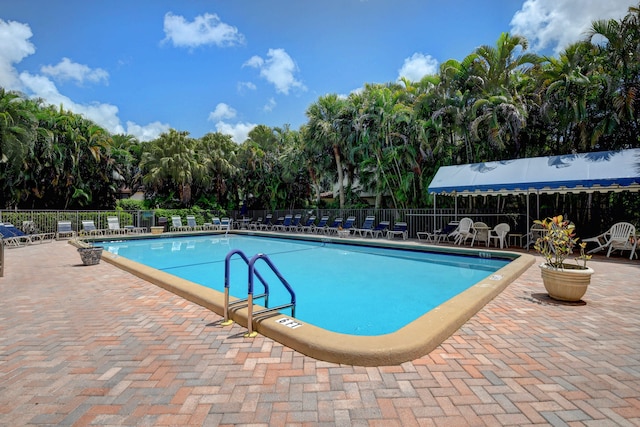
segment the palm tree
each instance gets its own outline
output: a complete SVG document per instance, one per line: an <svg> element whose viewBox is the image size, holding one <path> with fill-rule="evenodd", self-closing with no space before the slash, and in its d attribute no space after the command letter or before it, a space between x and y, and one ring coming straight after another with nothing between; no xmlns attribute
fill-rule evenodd
<svg viewBox="0 0 640 427"><path fill-rule="evenodd" d="M625 142L637 140L637 136L640 129L639 105L640 101L640 38L640 7L629 7L629 13L620 21L612 20L599 20L592 23L592 27L588 35L588 41L597 42L596 36L600 36L606 40L605 44L594 43L600 54L603 82L600 108L606 112L598 121L594 131L592 144L596 143L602 136L609 136L611 149L627 146ZM621 146L618 141L623 141Z"/></svg>
<svg viewBox="0 0 640 427"><path fill-rule="evenodd" d="M203 174L203 165L198 162L195 151L196 141L188 136L188 132L170 129L168 133L164 133L151 144L150 151L144 153L140 167L145 171L143 182L158 190L168 187L177 186L180 202L184 205L188 206L192 200L191 187L194 182L200 180Z"/></svg>
<svg viewBox="0 0 640 427"><path fill-rule="evenodd" d="M306 114L309 119L307 134L318 153L331 153L335 162L339 195L340 208L343 209L345 205L344 176L342 162L343 148L344 142L342 139L340 130L341 126L340 120L345 101L334 94L330 94L321 97L307 109Z"/></svg>

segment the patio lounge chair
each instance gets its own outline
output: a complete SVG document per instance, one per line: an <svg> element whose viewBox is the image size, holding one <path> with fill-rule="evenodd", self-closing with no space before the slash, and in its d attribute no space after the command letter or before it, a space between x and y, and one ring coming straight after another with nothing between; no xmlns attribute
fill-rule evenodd
<svg viewBox="0 0 640 427"><path fill-rule="evenodd" d="M375 216L366 216L365 220L360 228L353 228L353 235L358 234L361 238L363 234L363 233L372 229L374 225L375 220Z"/></svg>
<svg viewBox="0 0 640 427"><path fill-rule="evenodd" d="M407 222L395 222L393 228L388 230L387 230L386 234L388 239L392 239L397 236L402 236L403 240L407 240L408 238Z"/></svg>
<svg viewBox="0 0 640 427"><path fill-rule="evenodd" d="M624 251L629 250L630 252L630 259L637 255L636 252L638 236L636 234L635 226L626 222L620 222L615 224L608 230L600 235L591 238L583 239L583 242L593 242L599 245L587 253L593 253L608 248L607 257L609 257L612 252L616 250Z"/></svg>
<svg viewBox="0 0 640 427"><path fill-rule="evenodd" d="M187 228L188 226L190 230L194 231L198 230L202 230L203 228L202 226L197 224L195 217L196 216L190 215L189 215L186 217L187 221Z"/></svg>
<svg viewBox="0 0 640 427"><path fill-rule="evenodd" d="M258 217L257 220L253 221L250 222L247 227L250 230L258 230L263 221L263 219L262 217Z"/></svg>
<svg viewBox="0 0 640 427"><path fill-rule="evenodd" d="M112 217L107 217L107 221L108 229L107 233L112 234L127 234L128 230L125 228L121 228L119 222L119 218L114 216L110 216Z"/></svg>
<svg viewBox="0 0 640 427"><path fill-rule="evenodd" d="M505 223L501 223L496 225L493 229L489 231L489 238L491 242L495 242L497 248L499 242L501 250L502 249L509 246L506 242L506 237L510 230L509 224Z"/></svg>
<svg viewBox="0 0 640 427"><path fill-rule="evenodd" d="M329 216L322 216L317 225L308 230L310 232L317 234L324 233L324 229L326 228L328 220L329 220Z"/></svg>
<svg viewBox="0 0 640 427"><path fill-rule="evenodd" d="M443 228L435 230L432 232L418 232L416 233L418 240L423 241L430 243L438 243L443 240L445 240L457 229L459 222L451 222Z"/></svg>
<svg viewBox="0 0 640 427"><path fill-rule="evenodd" d="M29 245L31 241L30 237L10 223L0 223L0 237L2 237L4 245L8 247L13 248L21 247Z"/></svg>
<svg viewBox="0 0 640 427"><path fill-rule="evenodd" d="M337 234L338 229L342 229L343 219L342 217L338 217L333 220L332 224L326 227L322 230L325 235L333 234Z"/></svg>
<svg viewBox="0 0 640 427"><path fill-rule="evenodd" d="M382 235L386 233L386 231L390 225L390 221L380 221L375 227L369 230L365 230L363 238L367 236L367 234L371 234L372 239L373 238L382 237Z"/></svg>
<svg viewBox="0 0 640 427"><path fill-rule="evenodd" d="M356 218L355 216L349 216L346 220L342 226L342 230L346 230L350 232L354 229Z"/></svg>
<svg viewBox="0 0 640 427"><path fill-rule="evenodd" d="M631 260L636 251L638 237L635 233L635 226L626 222L620 222L615 224L607 231L597 236L581 240L584 242L597 244L597 247L588 251L588 255L608 248L607 258L613 250L631 250L630 258Z"/></svg>
<svg viewBox="0 0 640 427"><path fill-rule="evenodd" d="M170 229L170 231L185 231L189 229L188 226L183 225L182 220L180 216L173 216L171 217L172 221L172 225Z"/></svg>
<svg viewBox="0 0 640 427"><path fill-rule="evenodd" d="M291 214L287 214L284 218L282 222L282 223L275 225L272 229L272 231L286 231L291 224L293 216Z"/></svg>
<svg viewBox="0 0 640 427"><path fill-rule="evenodd" d="M82 229L79 234L81 236L87 235L88 236L102 235L105 234L105 230L97 228L93 220L83 220L81 221L82 225Z"/></svg>
<svg viewBox="0 0 640 427"><path fill-rule="evenodd" d="M57 228L56 237L56 241L64 238L73 238L76 236L76 232L73 230L71 221L58 221Z"/></svg>
<svg viewBox="0 0 640 427"><path fill-rule="evenodd" d="M300 224L301 218L301 214L296 214L291 221L290 225L286 227L286 231L292 232L297 230Z"/></svg>
<svg viewBox="0 0 640 427"><path fill-rule="evenodd" d="M311 231L311 229L315 227L315 224L316 216L312 215L302 224L298 227L298 231L301 232L307 232Z"/></svg>
<svg viewBox="0 0 640 427"><path fill-rule="evenodd" d="M22 231L31 238L31 243L35 243L52 242L55 238L55 232L41 232L36 226L34 221L23 221L22 226Z"/></svg>
<svg viewBox="0 0 640 427"><path fill-rule="evenodd" d="M264 223L260 224L259 225L257 229L262 230L260 231L265 231L269 230L272 226L273 225L272 222L273 215L271 214L267 214L265 218L265 219Z"/></svg>
<svg viewBox="0 0 640 427"><path fill-rule="evenodd" d="M220 228L221 230L225 230L226 233L232 229L233 222L232 219L231 219L227 217L223 217L221 220Z"/></svg>

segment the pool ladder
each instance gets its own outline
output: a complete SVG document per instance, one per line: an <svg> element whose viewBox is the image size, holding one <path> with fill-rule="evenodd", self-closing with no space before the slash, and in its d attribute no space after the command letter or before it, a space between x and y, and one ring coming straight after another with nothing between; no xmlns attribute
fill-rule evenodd
<svg viewBox="0 0 640 427"><path fill-rule="evenodd" d="M229 325L234 322L229 317L229 311L230 307L246 303L248 312L247 323L248 331L244 337L255 337L258 333L253 330L253 320L255 316L280 310L286 308L291 307L291 316L295 318L295 310L296 300L295 293L289 284L284 278L266 254L257 254L250 259L241 250L235 249L227 254L225 258L224 306L224 320L222 325ZM247 298L239 299L229 302L230 273L230 264L231 260L234 255L238 255L248 265L248 294ZM269 286L266 281L255 268L255 263L262 259L278 278L289 293L291 297L290 303L285 304L270 308L268 307L269 293ZM253 300L263 298L265 301L265 309L253 312ZM254 296L254 277L257 277L264 287L264 292Z"/></svg>

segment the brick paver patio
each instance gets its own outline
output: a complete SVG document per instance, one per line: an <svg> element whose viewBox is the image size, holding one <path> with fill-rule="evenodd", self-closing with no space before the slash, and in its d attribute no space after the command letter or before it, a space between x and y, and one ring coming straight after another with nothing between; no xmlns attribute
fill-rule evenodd
<svg viewBox="0 0 640 427"><path fill-rule="evenodd" d="M0 282L0 426L40 425L124 425L381 426L549 425L640 426L640 262L617 258L605 261L601 258L591 264L596 271L582 306L557 304L547 299L535 265L428 356L397 366L371 368L339 365L313 360L264 337L244 339L242 327L221 328L219 316L103 262L96 266L82 267L75 248L63 241L6 251L6 271Z"/></svg>

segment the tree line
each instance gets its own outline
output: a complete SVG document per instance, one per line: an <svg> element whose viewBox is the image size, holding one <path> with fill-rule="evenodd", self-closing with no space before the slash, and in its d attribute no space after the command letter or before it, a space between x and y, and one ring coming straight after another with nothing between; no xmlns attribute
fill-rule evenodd
<svg viewBox="0 0 640 427"><path fill-rule="evenodd" d="M376 207L415 208L430 206L427 186L440 166L539 156L640 147L638 109L640 85L640 5L630 7L627 15L619 20L594 20L585 39L566 47L558 56L542 56L529 51L528 41L524 37L503 32L494 45L480 46L462 60L452 59L441 64L438 72L414 82L406 79L385 84L365 84L362 90L343 97L331 93L320 97L305 111L308 121L298 129L260 125L251 130L246 141L236 145L228 135L213 132L194 139L188 132L172 129L151 141L140 142L130 135L112 134L79 114L0 88L0 182L3 208L56 209L112 209L121 189L145 190L149 207L200 207L206 209L238 209L243 202L248 209L280 209L318 206L323 191L332 191L337 184L338 207L359 207L361 191L374 195Z"/></svg>

